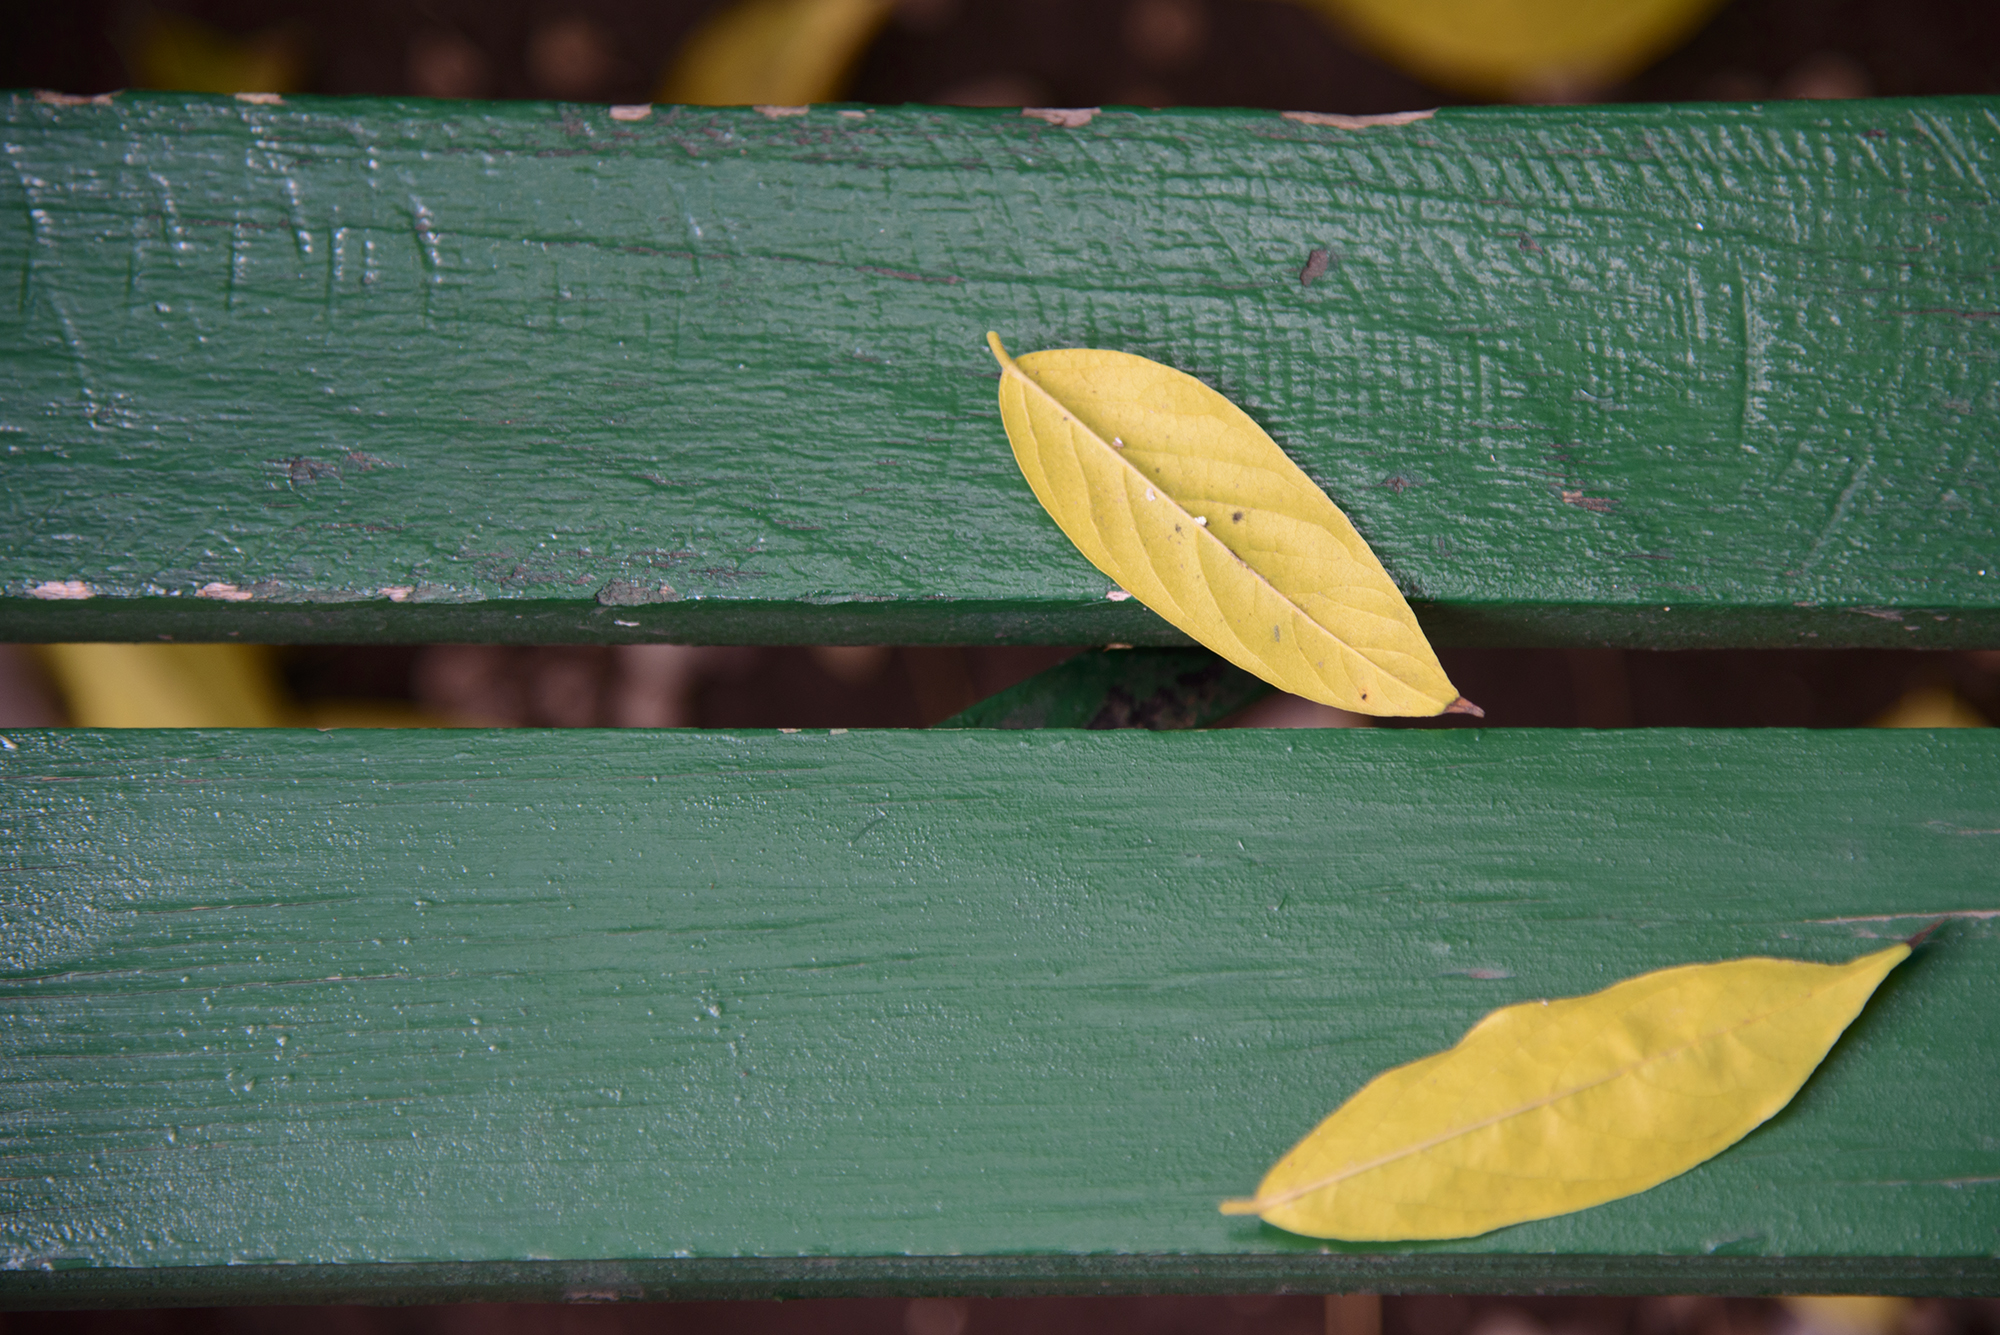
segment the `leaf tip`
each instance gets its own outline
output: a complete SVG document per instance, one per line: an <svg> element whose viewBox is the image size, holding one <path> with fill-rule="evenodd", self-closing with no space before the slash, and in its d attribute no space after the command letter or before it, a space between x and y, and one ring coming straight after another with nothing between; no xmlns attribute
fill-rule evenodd
<svg viewBox="0 0 2000 1335"><path fill-rule="evenodd" d="M1928 926L1905 940L1904 944L1913 951L1925 943L1949 918L1941 917Z"/></svg>
<svg viewBox="0 0 2000 1335"><path fill-rule="evenodd" d="M1475 718L1485 718L1485 712L1482 708L1460 695L1450 704L1445 707L1442 712L1446 714L1457 714L1468 715Z"/></svg>
<svg viewBox="0 0 2000 1335"><path fill-rule="evenodd" d="M988 345L992 352L1003 368L1010 364L1011 360L996 332L989 330L986 335Z"/></svg>
<svg viewBox="0 0 2000 1335"><path fill-rule="evenodd" d="M1240 1198L1225 1200L1219 1204L1219 1212L1225 1215L1234 1216L1255 1215L1261 1213L1261 1204L1257 1199Z"/></svg>

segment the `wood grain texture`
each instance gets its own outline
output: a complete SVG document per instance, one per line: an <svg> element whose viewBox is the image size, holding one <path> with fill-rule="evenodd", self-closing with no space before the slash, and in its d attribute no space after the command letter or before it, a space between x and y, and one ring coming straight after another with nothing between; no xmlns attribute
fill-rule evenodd
<svg viewBox="0 0 2000 1335"><path fill-rule="evenodd" d="M1993 99L1447 111L1411 125L1352 131L1248 112L1103 112L1076 129L996 111L817 108L804 117L669 107L625 124L595 106L292 99L282 106L122 93L109 106L6 105L0 265L18 280L0 315L0 633L16 637L359 639L1174 642L1167 628L1076 557L1015 474L998 421L986 328L1019 347L1114 346L1188 370L1240 402L1349 512L1440 643L2000 644L1999 233L1991 224L2000 141ZM1332 261L1309 285L1301 268L1315 249Z"/></svg>
<svg viewBox="0 0 2000 1335"><path fill-rule="evenodd" d="M4 1081L0 1301L27 1303L345 1294L749 1293L1247 1288L2000 1291L1999 918L1992 873L2000 812L2000 737L1990 732L1312 731L846 733L10 733L0 756L0 820L15 858L0 904L0 1081ZM1587 991L1657 966L1754 954L1843 959L1957 913L1890 981L1790 1107L1727 1154L1642 1196L1463 1242L1399 1247L1326 1246L1216 1213L1316 1119L1381 1068L1438 1049L1498 1004Z"/></svg>

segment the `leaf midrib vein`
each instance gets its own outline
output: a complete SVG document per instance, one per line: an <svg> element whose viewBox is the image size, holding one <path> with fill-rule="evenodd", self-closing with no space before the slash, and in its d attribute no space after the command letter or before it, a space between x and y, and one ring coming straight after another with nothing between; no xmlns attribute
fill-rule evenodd
<svg viewBox="0 0 2000 1335"><path fill-rule="evenodd" d="M1126 459L1063 403L1022 371L1010 353L1004 369L1047 401L1119 464L1188 518L1190 527L1197 531L1197 542L1204 538L1213 542L1261 583L1297 615L1323 632L1345 651L1385 672L1391 671L1370 657L1297 604L1292 598L1210 531L1206 525L1193 523L1194 516L1162 485L1148 479L1131 461Z"/></svg>
<svg viewBox="0 0 2000 1335"><path fill-rule="evenodd" d="M1501 1111L1477 1122L1447 1130L1426 1141L1396 1150L1268 1198L1260 1196L1250 1202L1261 1212L1277 1206L1287 1204L1341 1182L1457 1139L1498 1123L1536 1111L1638 1071L1723 1036L1749 1028L1783 1012L1805 1004L1844 981L1844 977L1807 992L1791 1002L1702 1035L1676 1047L1657 1052L1596 1079L1552 1093L1547 1097Z"/></svg>

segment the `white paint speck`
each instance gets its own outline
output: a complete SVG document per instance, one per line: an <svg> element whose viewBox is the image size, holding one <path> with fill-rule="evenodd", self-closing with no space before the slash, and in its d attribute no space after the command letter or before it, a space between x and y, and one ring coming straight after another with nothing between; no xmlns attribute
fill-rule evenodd
<svg viewBox="0 0 2000 1335"><path fill-rule="evenodd" d="M1131 599L1134 595L1127 591L1120 589L1114 589L1107 592L1106 597L1109 601L1120 602Z"/></svg>
<svg viewBox="0 0 2000 1335"><path fill-rule="evenodd" d="M1206 516L1195 516L1194 520L1197 525L1204 527L1208 526L1208 520Z"/></svg>
<svg viewBox="0 0 2000 1335"><path fill-rule="evenodd" d="M1157 499L1156 493L1153 488L1148 487L1145 493L1145 500L1149 501L1153 501Z"/></svg>

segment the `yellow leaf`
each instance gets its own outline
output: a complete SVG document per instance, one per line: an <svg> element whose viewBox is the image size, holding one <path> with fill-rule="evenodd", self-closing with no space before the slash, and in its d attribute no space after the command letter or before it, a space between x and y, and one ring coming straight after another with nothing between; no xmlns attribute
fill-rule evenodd
<svg viewBox="0 0 2000 1335"><path fill-rule="evenodd" d="M275 660L267 646L236 644L143 644L87 643L43 645L40 655L66 705L71 725L89 728L162 727L279 727L290 721L290 708Z"/></svg>
<svg viewBox="0 0 2000 1335"><path fill-rule="evenodd" d="M201 22L172 14L155 14L142 20L131 42L128 57L137 85L153 89L217 93L286 93L300 87L305 73L305 55L295 30L277 27L248 38L237 38Z"/></svg>
<svg viewBox="0 0 2000 1335"><path fill-rule="evenodd" d="M1911 953L1905 942L1840 965L1753 958L1649 972L1588 996L1507 1006L1486 1016L1453 1048L1384 1073L1361 1089L1268 1171L1253 1199L1223 1203L1224 1214L1253 1214L1295 1233L1353 1241L1393 1241L1463 1237L1589 1207L1648 1189L1701 1163L1740 1139L1787 1104L1889 972Z"/></svg>
<svg viewBox="0 0 2000 1335"><path fill-rule="evenodd" d="M765 105L788 108L837 99L844 89L848 73L893 7L892 0L738 0L703 23L683 42L661 84L658 101L697 105Z"/></svg>
<svg viewBox="0 0 2000 1335"><path fill-rule="evenodd" d="M995 334L987 337L1002 370L998 400L1017 462L1037 498L1087 559L1156 613L1229 661L1290 693L1345 710L1377 716L1480 712L1459 698L1401 594L1344 514L1245 412L1194 377L1135 355L1103 350L1053 350L1010 358Z"/></svg>
<svg viewBox="0 0 2000 1335"><path fill-rule="evenodd" d="M1435 86L1477 96L1538 100L1576 100L1632 75L1685 40L1720 6L1721 0L1301 0L1332 18L1374 53Z"/></svg>
<svg viewBox="0 0 2000 1335"><path fill-rule="evenodd" d="M1892 707L1873 721L1870 726L1882 728L1972 728L1989 726L1987 720L1948 684L1914 687Z"/></svg>
<svg viewBox="0 0 2000 1335"><path fill-rule="evenodd" d="M1807 1335L1891 1335L1909 1315L1914 1305L1909 1298L1896 1296L1799 1296L1785 1296L1781 1301Z"/></svg>

